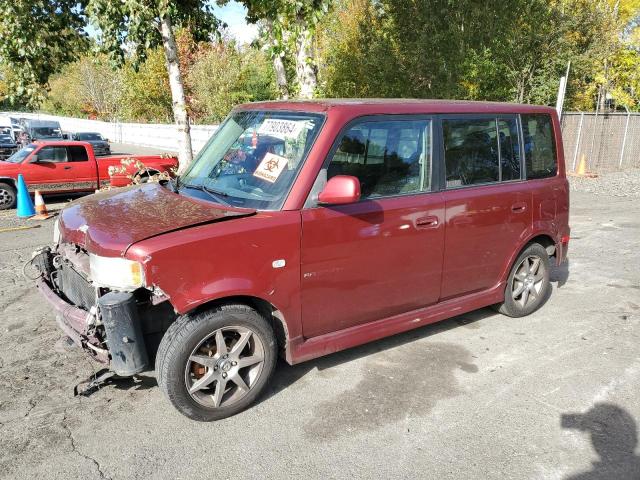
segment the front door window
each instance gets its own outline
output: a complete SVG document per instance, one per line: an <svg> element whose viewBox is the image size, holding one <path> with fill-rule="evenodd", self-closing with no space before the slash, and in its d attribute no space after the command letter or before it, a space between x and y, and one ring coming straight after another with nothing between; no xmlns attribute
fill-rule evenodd
<svg viewBox="0 0 640 480"><path fill-rule="evenodd" d="M361 185L362 198L366 199L415 193L429 189L431 181L431 121L426 120L403 120L369 121L359 123L348 130L339 141L337 149L329 165L327 173L328 179L337 175L350 175L358 178Z"/></svg>

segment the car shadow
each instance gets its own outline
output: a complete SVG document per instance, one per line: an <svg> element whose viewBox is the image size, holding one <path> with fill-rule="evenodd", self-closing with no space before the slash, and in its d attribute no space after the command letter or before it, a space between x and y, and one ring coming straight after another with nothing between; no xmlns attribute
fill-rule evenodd
<svg viewBox="0 0 640 480"><path fill-rule="evenodd" d="M594 449L600 459L593 463L592 470L569 476L564 480L640 480L640 457L635 452L638 442L637 426L633 417L624 409L614 404L608 403L595 403L585 414L561 414L561 428L566 429L572 429L589 434Z"/></svg>
<svg viewBox="0 0 640 480"><path fill-rule="evenodd" d="M476 323L481 320L498 314L490 308L484 308L403 333L398 334L368 343L291 366L284 360L280 358L272 380L267 390L256 403L260 403L270 398L303 378L306 374L315 369L324 370L365 357L388 350L445 332L452 329L462 327L473 329L480 328Z"/></svg>

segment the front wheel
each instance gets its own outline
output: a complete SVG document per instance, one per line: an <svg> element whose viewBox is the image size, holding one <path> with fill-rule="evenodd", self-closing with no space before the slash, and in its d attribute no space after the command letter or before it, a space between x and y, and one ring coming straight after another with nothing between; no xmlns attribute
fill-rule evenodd
<svg viewBox="0 0 640 480"><path fill-rule="evenodd" d="M269 323L255 310L245 305L234 304L221 306L198 314L180 317L166 332L160 345L156 359L156 373L159 386L175 407L184 415L197 421L214 421L234 415L251 405L264 389L275 368L277 352L275 336Z"/></svg>
<svg viewBox="0 0 640 480"><path fill-rule="evenodd" d="M11 185L0 181L0 210L3 210L12 208L15 206L17 197L15 188Z"/></svg>
<svg viewBox="0 0 640 480"><path fill-rule="evenodd" d="M510 273L505 290L505 298L503 303L498 305L498 312L511 317L520 317L528 315L540 308L548 299L551 289L549 277L550 271L550 260L545 248L541 244L533 243L526 247L517 258Z"/></svg>

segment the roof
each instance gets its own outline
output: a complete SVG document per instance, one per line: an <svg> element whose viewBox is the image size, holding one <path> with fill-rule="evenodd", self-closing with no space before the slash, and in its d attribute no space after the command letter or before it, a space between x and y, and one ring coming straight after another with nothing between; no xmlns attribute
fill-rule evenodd
<svg viewBox="0 0 640 480"><path fill-rule="evenodd" d="M410 113L551 113L556 111L552 107L511 103L432 99L350 99L323 99L305 100L271 101L242 104L236 108L243 110L257 109L264 110L286 110L316 112L323 112L336 109L356 113L367 114L384 113L395 114Z"/></svg>

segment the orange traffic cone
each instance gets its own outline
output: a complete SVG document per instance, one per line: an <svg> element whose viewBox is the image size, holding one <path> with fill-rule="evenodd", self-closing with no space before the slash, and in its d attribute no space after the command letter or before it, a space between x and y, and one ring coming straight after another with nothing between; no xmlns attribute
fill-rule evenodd
<svg viewBox="0 0 640 480"><path fill-rule="evenodd" d="M583 153L580 158L580 160L577 168L573 174L575 176L585 177L590 178L594 178L598 175L587 170L586 159L586 155Z"/></svg>
<svg viewBox="0 0 640 480"><path fill-rule="evenodd" d="M52 215L48 214L46 205L44 201L42 196L38 190L36 190L34 195L35 203L35 207L36 215L31 218L38 220L42 220L50 218Z"/></svg>
<svg viewBox="0 0 640 480"><path fill-rule="evenodd" d="M578 167L575 173L580 176L584 176L586 173L586 158L585 154L582 154L579 162Z"/></svg>

